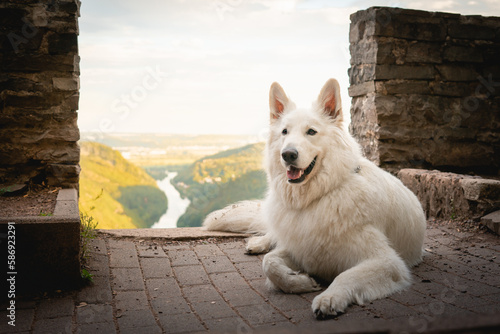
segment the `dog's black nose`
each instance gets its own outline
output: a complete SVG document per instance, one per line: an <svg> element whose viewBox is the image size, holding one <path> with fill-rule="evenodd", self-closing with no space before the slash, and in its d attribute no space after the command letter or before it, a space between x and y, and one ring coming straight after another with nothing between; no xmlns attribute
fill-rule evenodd
<svg viewBox="0 0 500 334"><path fill-rule="evenodd" d="M284 161L288 163L292 163L296 161L298 157L298 152L297 150L292 148L293 149L285 149L281 154Z"/></svg>

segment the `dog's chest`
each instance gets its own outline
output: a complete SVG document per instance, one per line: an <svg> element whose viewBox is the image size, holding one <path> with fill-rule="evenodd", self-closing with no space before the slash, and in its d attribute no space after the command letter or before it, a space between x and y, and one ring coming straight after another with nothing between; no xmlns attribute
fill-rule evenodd
<svg viewBox="0 0 500 334"><path fill-rule="evenodd" d="M337 224L335 215L330 214L329 216L312 214L305 212L286 213L282 218L275 226L274 232L278 242L278 246L286 249L300 268L304 271L310 274L316 275L324 279L331 280L339 273L344 270L344 256L342 253L342 241L336 230Z"/></svg>

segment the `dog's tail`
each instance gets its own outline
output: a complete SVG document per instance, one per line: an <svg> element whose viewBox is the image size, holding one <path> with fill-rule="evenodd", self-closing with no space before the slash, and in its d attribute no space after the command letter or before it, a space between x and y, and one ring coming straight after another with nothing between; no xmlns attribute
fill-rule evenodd
<svg viewBox="0 0 500 334"><path fill-rule="evenodd" d="M243 201L228 206L220 210L210 213L205 219L203 223L204 229L208 230L260 234L265 234L267 231L266 225L261 217L261 201Z"/></svg>

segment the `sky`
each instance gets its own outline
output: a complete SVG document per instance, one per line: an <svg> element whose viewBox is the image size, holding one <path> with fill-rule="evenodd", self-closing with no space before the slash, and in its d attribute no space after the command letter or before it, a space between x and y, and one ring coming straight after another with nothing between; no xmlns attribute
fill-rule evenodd
<svg viewBox="0 0 500 334"><path fill-rule="evenodd" d="M373 6L386 6L457 13L468 15L500 16L500 0L409 0L405 1L305 0L82 0L79 23L80 85L79 126L80 131L185 134L239 134L259 136L265 133L269 118L269 88L273 81L279 82L289 97L300 107L309 107L328 78L335 77L341 85L344 114L349 114L350 99L347 93L349 60L349 34L350 14Z"/></svg>

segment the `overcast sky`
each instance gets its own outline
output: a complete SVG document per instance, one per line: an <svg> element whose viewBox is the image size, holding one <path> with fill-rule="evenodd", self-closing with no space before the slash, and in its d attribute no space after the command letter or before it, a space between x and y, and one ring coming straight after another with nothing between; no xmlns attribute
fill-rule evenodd
<svg viewBox="0 0 500 334"><path fill-rule="evenodd" d="M375 5L493 16L500 16L500 0L459 1L455 0L373 1L329 1L315 0L307 1L277 0L83 0L81 8L79 45L81 60L81 78L79 123L80 131L173 133L184 134L241 134L260 135L268 124L268 91L272 81L278 81L297 105L307 107L317 96L324 82L331 77L337 78L342 86L344 113L349 113L350 100L347 94L349 59L348 46L349 14Z"/></svg>

